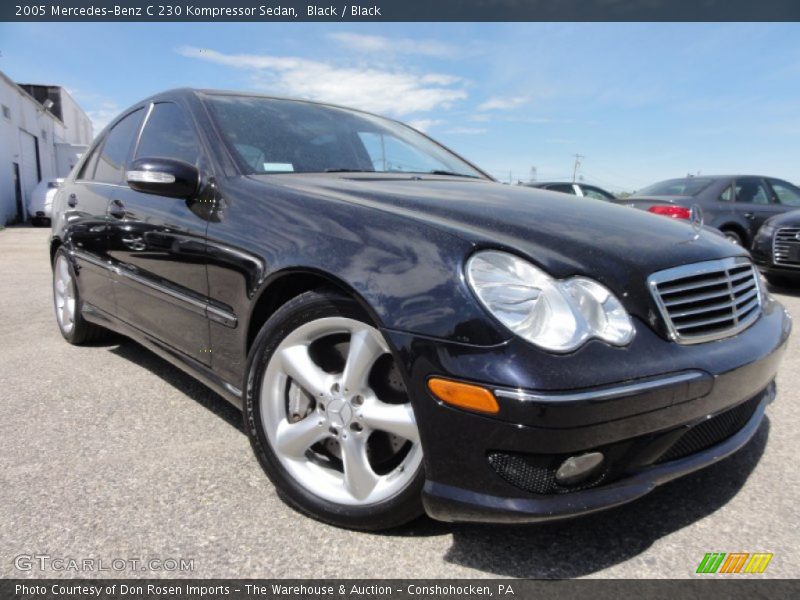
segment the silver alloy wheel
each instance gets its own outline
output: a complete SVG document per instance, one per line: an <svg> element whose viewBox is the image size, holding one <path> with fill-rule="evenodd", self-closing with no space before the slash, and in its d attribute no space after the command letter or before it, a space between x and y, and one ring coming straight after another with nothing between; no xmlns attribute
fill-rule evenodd
<svg viewBox="0 0 800 600"><path fill-rule="evenodd" d="M725 236L729 241L737 245L740 245L740 240L738 236L726 233Z"/></svg>
<svg viewBox="0 0 800 600"><path fill-rule="evenodd" d="M342 317L326 317L309 322L292 331L275 350L267 366L260 393L261 419L270 444L282 465L296 482L317 496L339 504L361 506L379 503L400 493L414 478L421 463L422 453L414 414L410 403L386 403L370 388L369 375L377 360L390 351L378 329L359 321ZM312 357L311 344L336 336L349 336L343 371L337 373L325 372ZM398 459L388 472L377 471L371 461L369 439L377 431L391 436ZM298 410L298 396L304 401L304 409Z"/></svg>
<svg viewBox="0 0 800 600"><path fill-rule="evenodd" d="M54 269L54 297L55 309L58 323L63 332L67 334L71 333L74 327L76 305L75 294L75 283L72 276L66 256L58 255Z"/></svg>

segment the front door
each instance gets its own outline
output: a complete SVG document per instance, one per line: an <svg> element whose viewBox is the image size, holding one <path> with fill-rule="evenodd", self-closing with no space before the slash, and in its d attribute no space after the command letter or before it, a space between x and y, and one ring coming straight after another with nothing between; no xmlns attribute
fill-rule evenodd
<svg viewBox="0 0 800 600"><path fill-rule="evenodd" d="M118 317L192 359L208 365L211 361L206 305L208 297L208 283L205 255L205 241L207 222L196 205L200 200L183 200L135 191L127 186L121 186L110 199L109 211L116 219L109 253L118 269L116 292ZM156 103L150 108L133 158L157 157L177 159L195 165L201 165L202 154L194 127L182 108L173 103Z"/></svg>
<svg viewBox="0 0 800 600"><path fill-rule="evenodd" d="M749 224L748 237L751 241L764 221L771 216L785 212L784 208L774 201L765 181L759 177L738 177L735 181L735 201L734 210L746 218Z"/></svg>

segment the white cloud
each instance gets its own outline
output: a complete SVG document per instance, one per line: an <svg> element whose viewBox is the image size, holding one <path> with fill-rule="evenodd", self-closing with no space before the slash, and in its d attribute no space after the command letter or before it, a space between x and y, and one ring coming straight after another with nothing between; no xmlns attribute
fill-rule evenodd
<svg viewBox="0 0 800 600"><path fill-rule="evenodd" d="M245 54L227 54L213 50L190 47L182 47L177 50L179 54L238 69L253 72L253 85L259 89L305 98L352 106L379 113L401 116L409 114L449 108L456 102L467 97L461 78L450 75L435 73L419 74L407 71L358 66L339 66L326 62L295 57Z"/></svg>
<svg viewBox="0 0 800 600"><path fill-rule="evenodd" d="M434 127L443 123L443 120L431 119L415 119L407 122L407 124L416 129L424 132L428 131L432 127Z"/></svg>
<svg viewBox="0 0 800 600"><path fill-rule="evenodd" d="M530 98L526 96L516 96L512 97L493 97L482 103L478 106L478 110L484 111L497 110L507 110L519 107L529 102Z"/></svg>
<svg viewBox="0 0 800 600"><path fill-rule="evenodd" d="M331 33L326 36L347 48L359 52L376 54L380 58L388 54L401 54L418 55L441 58L454 58L462 54L457 47L434 40L422 40L406 38L391 38L374 35L366 35L347 32Z"/></svg>
<svg viewBox="0 0 800 600"><path fill-rule="evenodd" d="M86 110L86 113L92 122L94 136L101 132L106 126L111 121L120 114L123 109L113 102L104 102L94 108Z"/></svg>
<svg viewBox="0 0 800 600"><path fill-rule="evenodd" d="M486 128L464 127L455 127L447 130L447 134L469 135L478 135L486 133L488 131Z"/></svg>

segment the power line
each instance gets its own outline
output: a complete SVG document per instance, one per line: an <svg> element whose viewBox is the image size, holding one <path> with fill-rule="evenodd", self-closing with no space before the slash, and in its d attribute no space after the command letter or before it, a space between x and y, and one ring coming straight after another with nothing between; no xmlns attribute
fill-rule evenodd
<svg viewBox="0 0 800 600"><path fill-rule="evenodd" d="M586 156L576 153L574 156L575 159L574 164L572 179L573 184L576 181L577 171L581 164L581 160Z"/></svg>

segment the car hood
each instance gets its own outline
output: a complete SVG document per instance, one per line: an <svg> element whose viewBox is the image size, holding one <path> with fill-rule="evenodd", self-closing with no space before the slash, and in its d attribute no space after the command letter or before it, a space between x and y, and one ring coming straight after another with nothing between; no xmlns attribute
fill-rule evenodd
<svg viewBox="0 0 800 600"><path fill-rule="evenodd" d="M767 224L774 227L796 227L800 226L800 210L791 210L791 211L773 216L766 220L764 224Z"/></svg>
<svg viewBox="0 0 800 600"><path fill-rule="evenodd" d="M719 236L712 235L687 223L606 202L521 186L509 186L489 181L447 177L370 175L293 174L276 176L253 176L258 179L306 193L358 204L401 215L447 231L468 240L478 247L507 249L525 256L558 278L581 274L601 281L620 294L641 289L643 281L653 272L678 265L737 255L746 255L745 251Z"/></svg>

